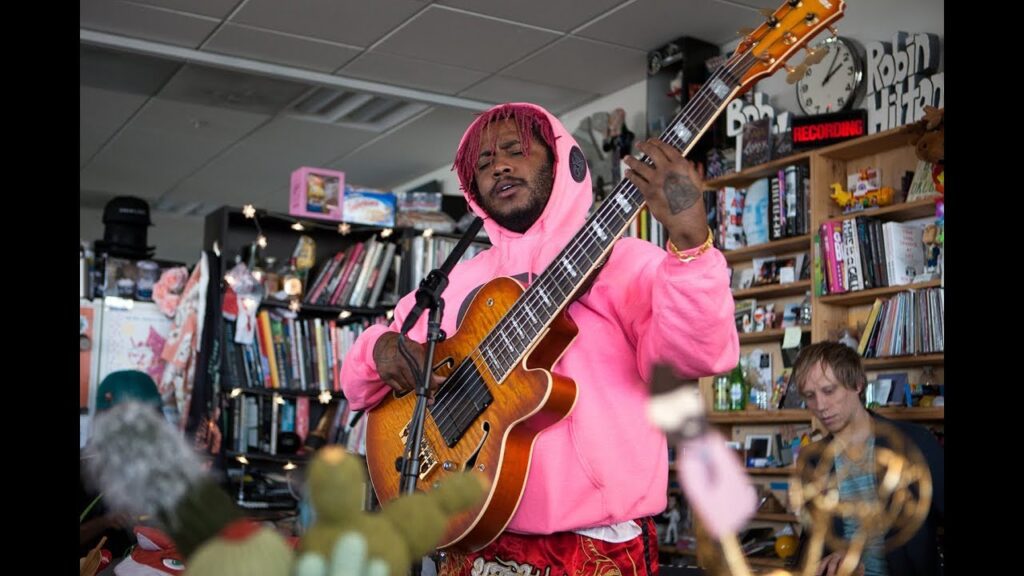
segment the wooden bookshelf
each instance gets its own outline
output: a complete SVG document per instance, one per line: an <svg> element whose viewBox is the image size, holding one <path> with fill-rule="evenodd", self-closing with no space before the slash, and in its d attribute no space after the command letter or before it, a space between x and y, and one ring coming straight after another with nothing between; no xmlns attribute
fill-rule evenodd
<svg viewBox="0 0 1024 576"><path fill-rule="evenodd" d="M881 407L872 410L885 417L893 420L914 421L944 421L944 406L938 407Z"/></svg>
<svg viewBox="0 0 1024 576"><path fill-rule="evenodd" d="M283 397L306 397L317 398L323 392L319 390L307 390L279 388L264 388L242 387L240 389L242 394L248 394L268 396L279 395ZM336 401L344 396L340 390L338 391L330 391L332 395L332 401Z"/></svg>
<svg viewBox="0 0 1024 576"><path fill-rule="evenodd" d="M809 422L812 417L808 410L798 409L783 409L779 410L749 410L730 412L713 412L708 415L708 421L713 424L749 424Z"/></svg>
<svg viewBox="0 0 1024 576"><path fill-rule="evenodd" d="M905 285L883 287L831 295L820 296L818 299L820 303L838 306L853 306L872 303L876 298L883 297L889 297L899 292L937 287L941 286L941 281L937 279L924 282Z"/></svg>
<svg viewBox="0 0 1024 576"><path fill-rule="evenodd" d="M760 332L738 333L740 345L777 341L781 342L784 336L786 329L782 328L779 329L765 330ZM810 327L808 324L799 326L802 332L810 332Z"/></svg>
<svg viewBox="0 0 1024 576"><path fill-rule="evenodd" d="M274 462L284 464L290 462L295 464L308 461L311 456L304 454L276 455L259 452L239 452L226 450L225 454L228 458L235 459L241 455L251 462L256 461Z"/></svg>
<svg viewBox="0 0 1024 576"><path fill-rule="evenodd" d="M779 467L757 468L746 468L746 472L750 475L761 476L788 476L794 474L796 470L795 467L789 466L791 467Z"/></svg>
<svg viewBox="0 0 1024 576"><path fill-rule="evenodd" d="M353 321L359 319L351 317L359 317L381 315L385 315L394 306L369 308L328 306L303 303L300 302L301 307L301 311L323 316L339 316L346 311L350 312L353 315L344 319L352 318ZM274 299L266 299L261 302L261 306L276 308L288 308L291 302Z"/></svg>
<svg viewBox="0 0 1024 576"><path fill-rule="evenodd" d="M930 354L873 358L864 359L862 362L865 370L875 371L880 370L892 369L944 364L944 353L938 353L936 354Z"/></svg>
<svg viewBox="0 0 1024 576"><path fill-rule="evenodd" d="M752 298L763 299L777 298L803 294L811 289L811 280L802 280L786 284L774 284L733 291L733 297L737 300Z"/></svg>
<svg viewBox="0 0 1024 576"><path fill-rule="evenodd" d="M827 219L832 220L845 220L858 217L873 217L884 216L886 221L905 221L934 216L936 211L934 198L906 202L833 216Z"/></svg>
<svg viewBox="0 0 1024 576"><path fill-rule="evenodd" d="M759 512L754 514L753 519L757 521L780 522L800 522L797 516L793 514L783 513L763 513Z"/></svg>
<svg viewBox="0 0 1024 576"><path fill-rule="evenodd" d="M802 152L754 166L747 169L705 182L705 189L716 189L726 187L742 188L759 179L774 175L782 168L795 164L806 163L810 158L813 152Z"/></svg>
<svg viewBox="0 0 1024 576"><path fill-rule="evenodd" d="M810 235L802 235L745 247L733 250L723 251L724 258L731 264L740 261L750 260L754 258L783 254L789 252L809 250L811 238Z"/></svg>

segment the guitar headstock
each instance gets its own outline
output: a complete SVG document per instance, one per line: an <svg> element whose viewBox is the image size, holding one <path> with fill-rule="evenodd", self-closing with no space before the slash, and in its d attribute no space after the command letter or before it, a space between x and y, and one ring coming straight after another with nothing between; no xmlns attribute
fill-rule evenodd
<svg viewBox="0 0 1024 576"><path fill-rule="evenodd" d="M831 28L832 23L841 18L845 7L845 0L787 0L775 11L766 15L766 22L745 36L726 64L736 74L741 94L759 79L769 76L785 63L791 56L824 29Z"/></svg>

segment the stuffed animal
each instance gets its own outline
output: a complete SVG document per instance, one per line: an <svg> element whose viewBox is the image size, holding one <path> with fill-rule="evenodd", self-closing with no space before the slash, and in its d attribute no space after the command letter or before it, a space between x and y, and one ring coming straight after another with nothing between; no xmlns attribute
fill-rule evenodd
<svg viewBox="0 0 1024 576"><path fill-rule="evenodd" d="M910 143L916 146L916 156L921 160L929 162L933 165L933 178L937 192L944 193L944 109L940 109L929 106L924 106L924 118L915 123L908 126L906 130L911 136Z"/></svg>
<svg viewBox="0 0 1024 576"><path fill-rule="evenodd" d="M86 470L90 483L103 492L109 509L158 518L186 563L189 576L291 576L296 568L292 544L274 530L247 519L225 491L213 482L182 435L150 406L127 401L97 416L87 453ZM450 517L480 501L487 492L484 476L474 473L452 477L430 492L401 497L386 505L380 513L362 512L363 492L366 480L361 461L336 445L320 449L309 468L310 496L318 517L300 543L302 563L323 566L321 574L333 576L363 576L337 571L345 559L331 557L335 549L353 541L367 543L368 574L385 569L379 576L400 576L408 570L413 560L431 551L443 537ZM159 546L154 553L164 554L168 546Z"/></svg>
<svg viewBox="0 0 1024 576"><path fill-rule="evenodd" d="M363 494L360 488L367 481L362 461L337 446L330 446L321 449L310 466L308 476L311 501L317 518L300 542L300 552L318 554L330 560L336 543L342 534L353 531L366 535L369 557L383 559L391 576L403 576L413 560L431 551L443 537L450 517L474 505L482 499L487 490L485 477L477 473L453 476L429 493L418 492L395 500L385 505L379 513L366 513L362 511Z"/></svg>

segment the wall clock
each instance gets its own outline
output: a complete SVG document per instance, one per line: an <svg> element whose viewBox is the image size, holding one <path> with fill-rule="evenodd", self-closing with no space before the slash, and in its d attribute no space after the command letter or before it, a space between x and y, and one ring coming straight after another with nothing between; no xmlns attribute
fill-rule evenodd
<svg viewBox="0 0 1024 576"><path fill-rule="evenodd" d="M851 39L841 37L831 37L815 47L828 46L828 52L822 60L808 67L806 75L796 83L798 105L805 115L813 115L841 111L850 108L859 94L864 77L862 59L858 48Z"/></svg>

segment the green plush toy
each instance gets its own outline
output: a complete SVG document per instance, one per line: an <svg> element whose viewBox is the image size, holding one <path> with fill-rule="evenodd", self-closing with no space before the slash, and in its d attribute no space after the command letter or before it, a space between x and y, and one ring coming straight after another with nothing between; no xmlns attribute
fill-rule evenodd
<svg viewBox="0 0 1024 576"><path fill-rule="evenodd" d="M339 447L331 446L320 450L310 466L308 473L310 496L317 518L300 542L300 552L321 555L329 563L340 536L353 531L365 536L368 557L383 560L391 576L402 576L414 560L432 551L444 535L451 517L479 502L486 492L486 481L482 475L474 473L452 477L428 494L420 492L399 498L385 505L379 513L362 512L363 493L360 487L367 481L362 462Z"/></svg>

